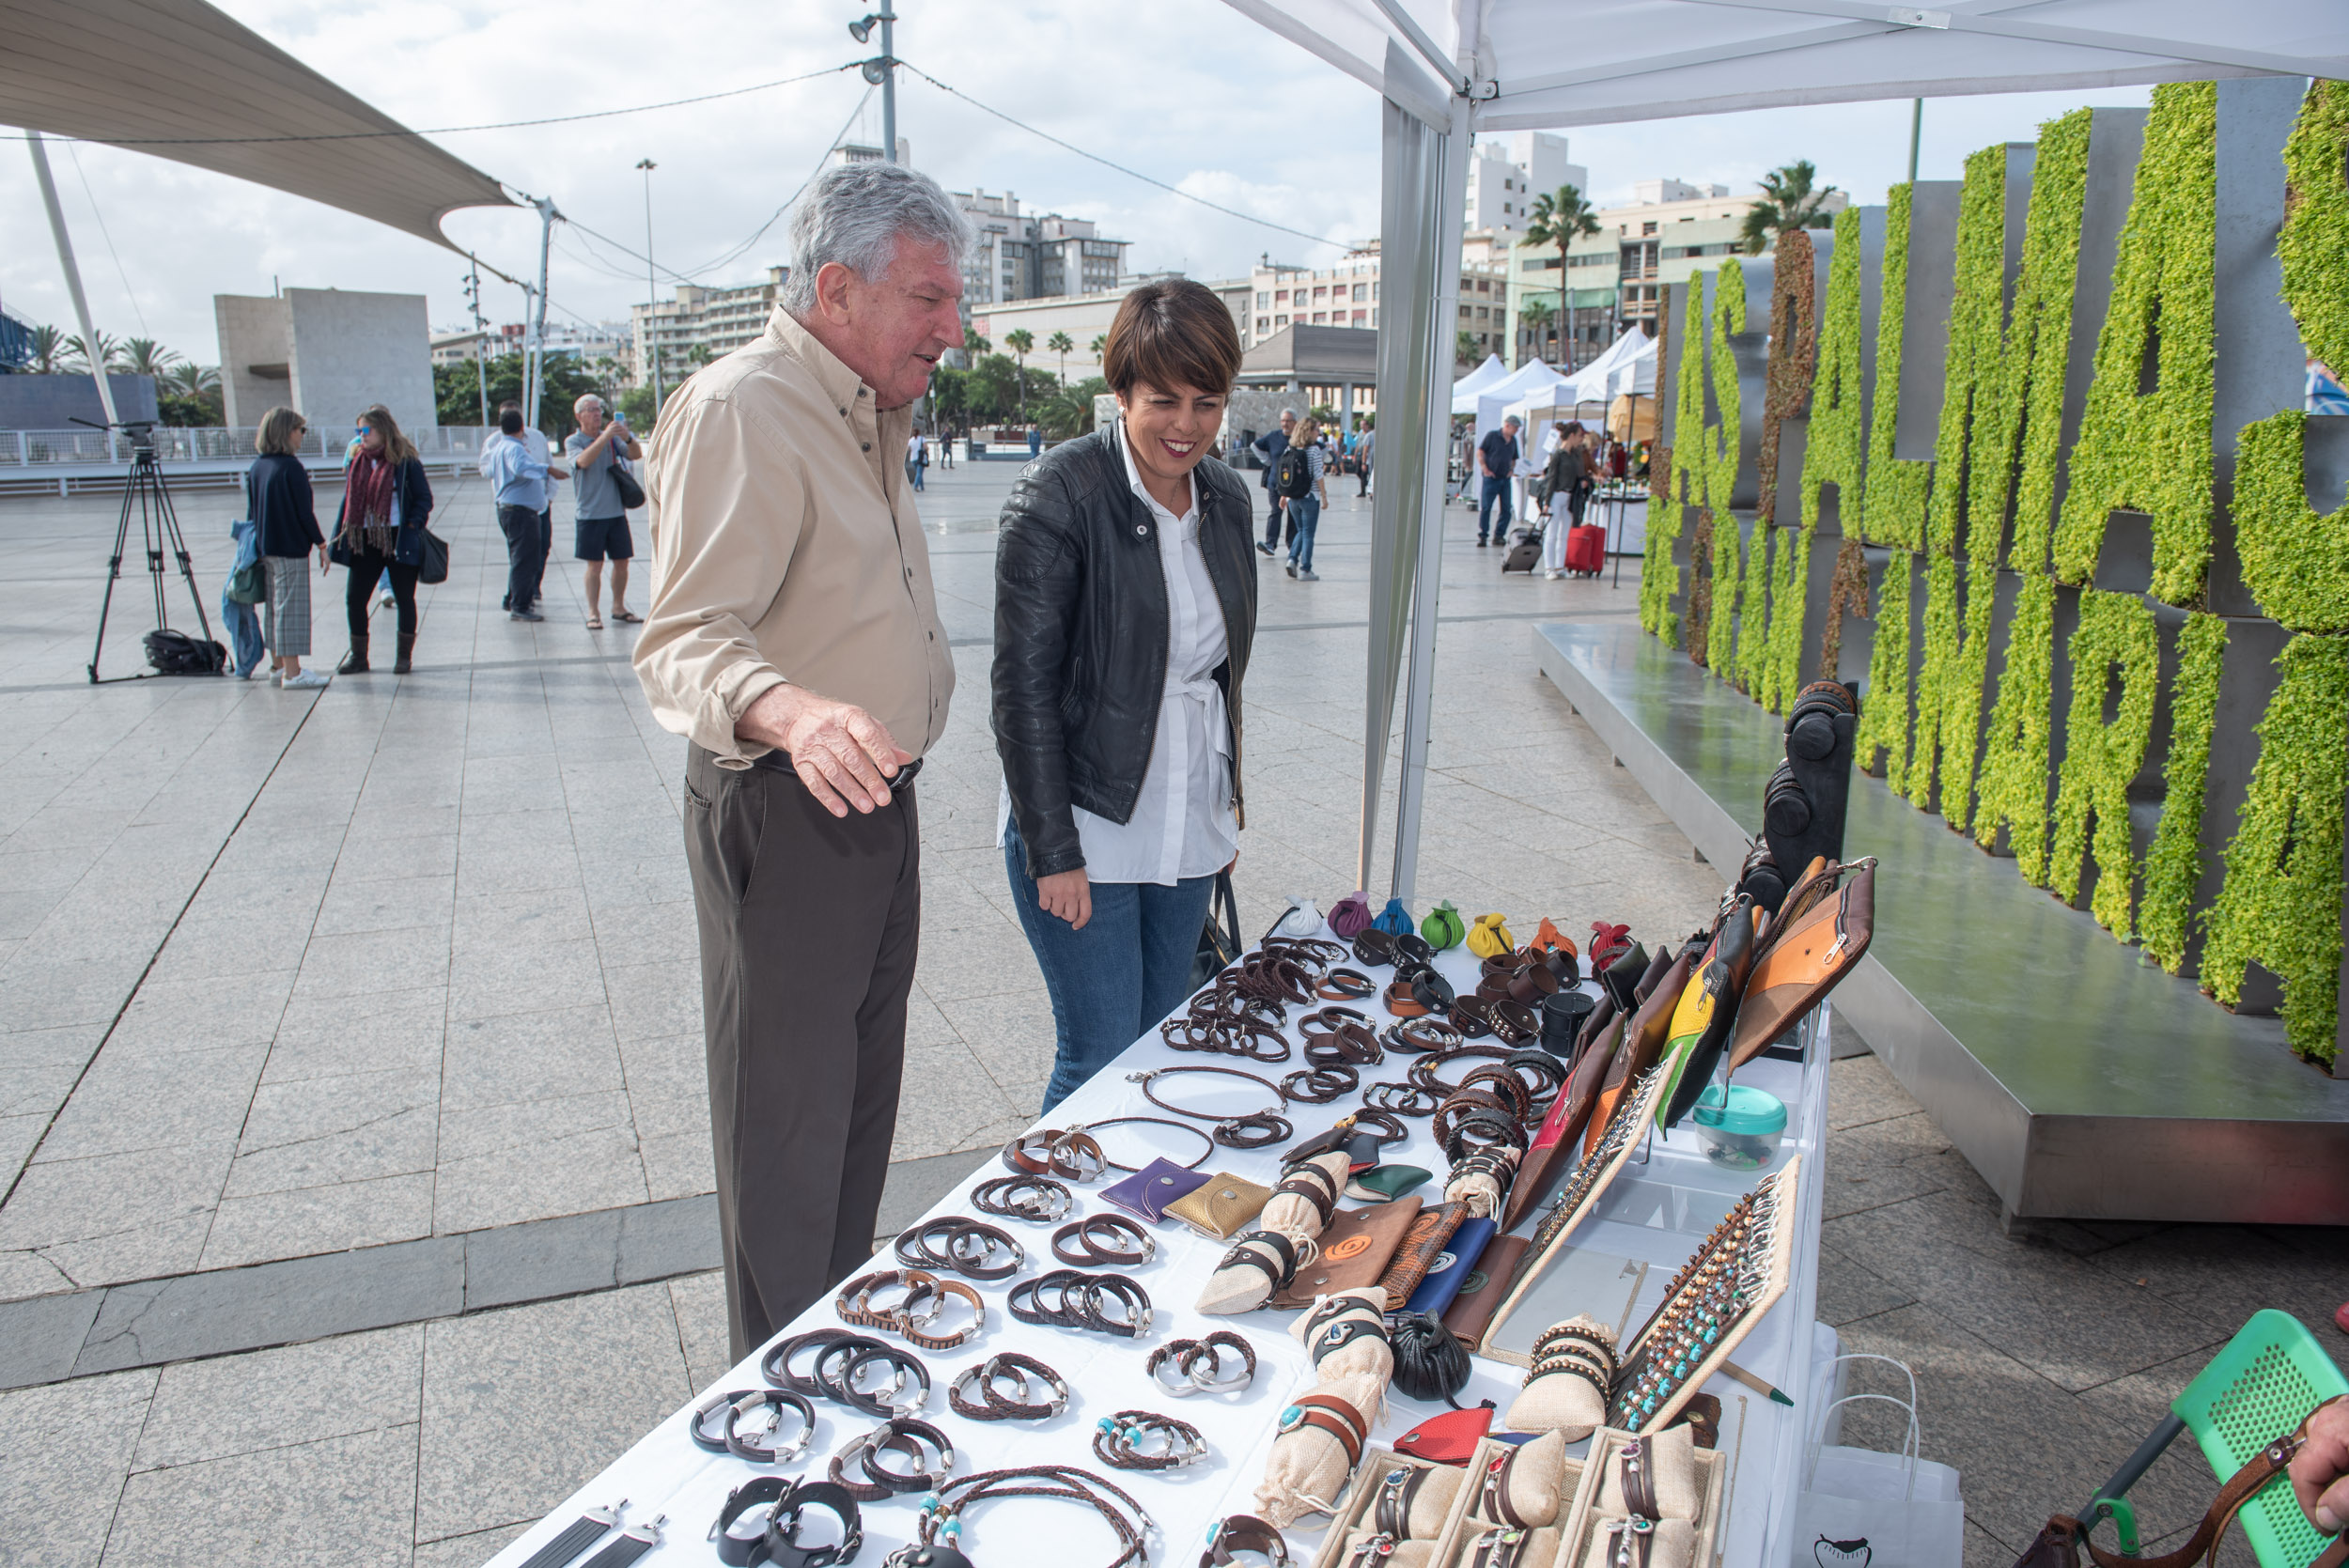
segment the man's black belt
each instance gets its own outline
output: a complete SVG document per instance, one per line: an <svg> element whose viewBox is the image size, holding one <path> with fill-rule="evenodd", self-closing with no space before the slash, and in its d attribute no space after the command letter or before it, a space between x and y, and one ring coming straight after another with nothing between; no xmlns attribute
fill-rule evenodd
<svg viewBox="0 0 2349 1568"><path fill-rule="evenodd" d="M778 750L771 750L752 760L752 767L783 774L797 779L795 765L789 754ZM893 794L902 793L912 782L921 769L925 759L916 757L902 766L894 776L886 780Z"/></svg>

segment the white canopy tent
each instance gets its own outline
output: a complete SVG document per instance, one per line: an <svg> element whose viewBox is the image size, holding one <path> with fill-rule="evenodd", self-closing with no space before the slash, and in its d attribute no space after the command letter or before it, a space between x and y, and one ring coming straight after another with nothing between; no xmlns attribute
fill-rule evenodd
<svg viewBox="0 0 2349 1568"><path fill-rule="evenodd" d="M1458 407L1459 399L1472 398L1508 377L1510 373L1498 354L1494 353L1470 372L1454 382L1453 391L1456 411L1473 411Z"/></svg>
<svg viewBox="0 0 2349 1568"><path fill-rule="evenodd" d="M1236 9L1382 94L1382 249L1385 272L1377 400L1388 437L1376 511L1358 881L1368 888L1396 679L1409 653L1391 891L1408 905L1414 893L1439 585L1444 453L1452 411L1434 395L1449 380L1470 143L1473 132L1568 127L1826 102L2081 88L2261 74L2349 77L2349 9L2324 0L1960 0L1933 9L1853 0L1227 0ZM1655 392L1652 344L1645 393Z"/></svg>
<svg viewBox="0 0 2349 1568"><path fill-rule="evenodd" d="M1454 414L1474 414L1477 437L1498 427L1503 418L1523 406L1548 406L1556 401L1559 390L1569 384L1567 379L1546 364L1534 361L1478 392L1463 396L1455 393Z"/></svg>

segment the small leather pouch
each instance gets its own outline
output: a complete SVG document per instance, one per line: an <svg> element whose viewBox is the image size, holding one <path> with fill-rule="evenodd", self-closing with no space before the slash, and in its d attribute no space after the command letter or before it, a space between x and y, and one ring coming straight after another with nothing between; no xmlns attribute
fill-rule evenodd
<svg viewBox="0 0 2349 1568"><path fill-rule="evenodd" d="M1487 1432L1496 1413L1490 1404L1446 1411L1428 1418L1397 1438L1392 1446L1397 1452L1442 1465L1465 1465Z"/></svg>
<svg viewBox="0 0 2349 1568"><path fill-rule="evenodd" d="M1530 1244L1530 1237L1501 1235L1490 1240L1439 1321L1472 1352L1476 1352L1496 1312L1507 1295L1518 1263Z"/></svg>
<svg viewBox="0 0 2349 1568"><path fill-rule="evenodd" d="M1391 898L1381 912L1372 923L1379 929L1392 935L1398 936L1412 933L1415 924L1399 898Z"/></svg>
<svg viewBox="0 0 2349 1568"><path fill-rule="evenodd" d="M1421 1210L1421 1199L1408 1196L1383 1204L1336 1212L1318 1237L1318 1255L1309 1264L1300 1265L1294 1280L1271 1299L1275 1308L1291 1309L1312 1306L1317 1296L1361 1287L1377 1287Z"/></svg>
<svg viewBox="0 0 2349 1568"><path fill-rule="evenodd" d="M1406 1304L1406 1311L1439 1317L1448 1309L1462 1285L1478 1265L1478 1262L1498 1229L1492 1219L1464 1218Z"/></svg>
<svg viewBox="0 0 2349 1568"><path fill-rule="evenodd" d="M1855 967L1872 941L1874 862L1870 860L1834 869L1850 874L1793 918L1772 925L1766 946L1749 979L1735 1022L1730 1054L1732 1067L1741 1065L1782 1037ZM1794 908L1796 894L1790 892L1785 908ZM1823 885L1825 873L1812 884Z"/></svg>
<svg viewBox="0 0 2349 1568"><path fill-rule="evenodd" d="M1354 1175L1346 1188L1346 1196L1363 1202L1387 1202L1399 1197L1432 1180L1432 1172L1423 1168L1395 1164L1381 1164Z"/></svg>
<svg viewBox="0 0 2349 1568"><path fill-rule="evenodd" d="M1634 992L1651 961L1643 944L1634 941L1629 949L1599 973L1598 978L1602 987L1615 1002L1619 1011L1628 1012L1638 1004Z"/></svg>
<svg viewBox="0 0 2349 1568"><path fill-rule="evenodd" d="M1132 1175L1102 1189L1102 1200L1154 1225L1163 1219L1167 1204L1206 1184L1208 1177L1162 1158L1156 1158Z"/></svg>
<svg viewBox="0 0 2349 1568"><path fill-rule="evenodd" d="M1423 1207L1405 1234L1378 1281L1387 1294L1387 1311L1400 1312L1440 1256L1468 1213L1463 1203L1440 1203Z"/></svg>
<svg viewBox="0 0 2349 1568"><path fill-rule="evenodd" d="M1454 905L1448 900L1439 903L1421 924L1421 936L1436 950L1442 951L1461 944L1466 933L1466 924Z"/></svg>
<svg viewBox="0 0 2349 1568"><path fill-rule="evenodd" d="M1491 958L1515 951L1515 941L1505 925L1502 914L1496 912L1479 916L1467 935L1467 942L1470 952L1479 958Z"/></svg>
<svg viewBox="0 0 2349 1568"><path fill-rule="evenodd" d="M1248 1228L1270 1200L1272 1189L1225 1172L1217 1172L1195 1189L1163 1205L1163 1214L1178 1219L1202 1235L1225 1240Z"/></svg>
<svg viewBox="0 0 2349 1568"><path fill-rule="evenodd" d="M1364 891L1358 890L1347 894L1332 907L1328 917L1331 931L1343 940L1351 941L1371 925L1373 919Z"/></svg>

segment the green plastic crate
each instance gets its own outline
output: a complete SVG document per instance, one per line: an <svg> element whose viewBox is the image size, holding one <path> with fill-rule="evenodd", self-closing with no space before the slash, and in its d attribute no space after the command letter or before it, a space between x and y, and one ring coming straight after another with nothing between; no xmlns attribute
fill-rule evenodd
<svg viewBox="0 0 2349 1568"><path fill-rule="evenodd" d="M2321 1401L2349 1391L2349 1380L2300 1322L2281 1311L2263 1310L2255 1315L2171 1404L2172 1412L2195 1436L2213 1471L2222 1483L2274 1439L2289 1433ZM2279 1475L2244 1505L2236 1519L2263 1568L2307 1568L2327 1544L2303 1514L2287 1476Z"/></svg>

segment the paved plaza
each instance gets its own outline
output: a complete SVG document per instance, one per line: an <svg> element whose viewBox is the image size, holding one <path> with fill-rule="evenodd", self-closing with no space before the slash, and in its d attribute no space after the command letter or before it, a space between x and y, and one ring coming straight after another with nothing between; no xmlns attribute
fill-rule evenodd
<svg viewBox="0 0 2349 1568"><path fill-rule="evenodd" d="M0 497L0 1564L320 1563L467 1568L483 1561L726 1366L690 886L678 831L684 744L652 723L627 661L631 627L586 630L564 499L543 625L514 624L498 608L505 560L484 484L435 478L452 577L425 596L414 675L341 677L321 693L194 678L86 684L113 500ZM2339 1232L2046 1223L2006 1234L1995 1198L1873 1057L1835 1064L1820 1314L1856 1349L1910 1362L1922 1390L1923 1453L1964 1471L1968 1568L2003 1568L2050 1510L2078 1505L2252 1310L2282 1307L2343 1348L2329 1316L2349 1286ZM1579 930L1603 916L1655 942L1702 924L1722 883L1533 667L1531 626L1634 614L1636 561L1614 582L1504 578L1460 508L1450 510L1421 894ZM949 728L921 777L925 930L885 1225L909 1218L1033 1118L1052 1060L1050 1007L1012 911L995 831L999 774L986 721L995 519L1013 464L934 470L922 506L960 684ZM1329 903L1354 885L1370 515L1346 480L1320 528L1316 583L1267 568L1246 710L1248 822L1237 880L1247 935L1263 931L1295 893ZM2138 1491L2149 1538L2198 1516L2213 1481L2182 1447ZM238 492L212 487L178 495L212 614ZM133 674L152 603L144 573L118 591L102 674ZM315 663L330 670L344 648L339 570L317 591ZM1889 1423L1855 1411L1845 1441L1897 1447Z"/></svg>

